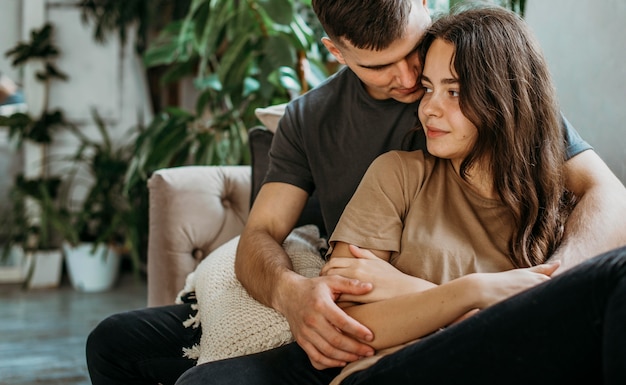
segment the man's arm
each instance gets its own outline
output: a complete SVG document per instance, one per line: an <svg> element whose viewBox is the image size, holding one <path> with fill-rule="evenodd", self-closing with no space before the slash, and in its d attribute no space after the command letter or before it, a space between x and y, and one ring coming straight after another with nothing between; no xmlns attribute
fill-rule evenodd
<svg viewBox="0 0 626 385"><path fill-rule="evenodd" d="M590 149L577 155L566 162L566 185L579 199L565 226L565 236L561 246L549 260L561 260L561 266L555 274L558 274L583 261L601 253L626 244L626 190L624 186L597 154Z"/></svg>
<svg viewBox="0 0 626 385"><path fill-rule="evenodd" d="M239 242L235 265L235 270L238 278L254 298L282 313L288 321L295 339L306 352L314 366L319 369L344 365L361 357L373 354L373 348L348 336L354 336L360 340L365 341L372 338L371 331L344 313L334 302L343 292L355 295L364 294L371 290L371 284L363 284L356 280L338 276L326 277L306 278L294 272L290 260L281 245L295 224L308 198L308 194L300 188L284 183L268 183L263 185L256 199Z"/></svg>

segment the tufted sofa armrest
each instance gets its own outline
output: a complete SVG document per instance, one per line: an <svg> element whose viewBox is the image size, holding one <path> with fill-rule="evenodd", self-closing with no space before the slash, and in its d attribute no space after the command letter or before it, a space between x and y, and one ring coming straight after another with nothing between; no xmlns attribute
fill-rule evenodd
<svg viewBox="0 0 626 385"><path fill-rule="evenodd" d="M227 241L240 234L248 217L251 191L251 166L186 166L158 170L148 179L149 197L149 228L147 268L148 272L148 306L156 306L173 304L177 294L183 289L186 278L206 255Z"/></svg>

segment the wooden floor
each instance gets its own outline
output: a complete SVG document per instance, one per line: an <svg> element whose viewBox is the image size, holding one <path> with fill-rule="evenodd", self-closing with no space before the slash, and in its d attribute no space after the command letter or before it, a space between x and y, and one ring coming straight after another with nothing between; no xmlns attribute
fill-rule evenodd
<svg viewBox="0 0 626 385"><path fill-rule="evenodd" d="M84 352L86 337L98 322L110 314L125 310L144 307L146 303L146 286L145 279L137 279L129 273L124 273L111 291L100 293L82 293L76 291L64 280L59 288L43 290L27 290L15 285L0 284L0 385L62 384L67 385L86 385L90 383L86 365Z"/></svg>

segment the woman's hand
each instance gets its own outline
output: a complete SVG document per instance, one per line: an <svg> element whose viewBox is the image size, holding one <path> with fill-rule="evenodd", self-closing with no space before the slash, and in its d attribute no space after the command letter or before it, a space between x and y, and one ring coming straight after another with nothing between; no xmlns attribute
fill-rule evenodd
<svg viewBox="0 0 626 385"><path fill-rule="evenodd" d="M363 282L373 283L373 290L364 295L355 296L347 294L342 294L339 300L345 302L370 303L428 289L437 285L425 280L402 273L386 260L379 257L370 250L357 247L349 244L350 257L333 257L322 269L320 276L338 275Z"/></svg>
<svg viewBox="0 0 626 385"><path fill-rule="evenodd" d="M543 264L528 268L515 269L503 272L493 273L481 273L471 274L467 277L472 279L477 286L477 292L479 295L477 306L479 309L485 308L548 280L561 264L558 262Z"/></svg>

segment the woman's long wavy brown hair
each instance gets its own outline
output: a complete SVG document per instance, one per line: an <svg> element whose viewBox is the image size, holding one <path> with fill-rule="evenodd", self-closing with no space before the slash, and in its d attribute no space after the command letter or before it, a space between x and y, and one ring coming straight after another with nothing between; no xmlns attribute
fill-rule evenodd
<svg viewBox="0 0 626 385"><path fill-rule="evenodd" d="M478 138L474 147L461 164L461 176L466 178L468 170L479 160L489 158L495 191L514 216L515 228L510 244L510 259L516 267L525 267L544 262L557 248L562 238L564 225L569 210L571 197L564 188L565 137L555 91L548 68L539 45L524 21L514 13L496 6L482 6L456 11L435 21L423 37L420 49L420 56L423 62L429 47L436 38L454 44L455 52L451 65L452 72L457 74L460 84L459 98L461 111L478 128Z"/></svg>

